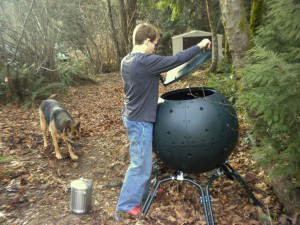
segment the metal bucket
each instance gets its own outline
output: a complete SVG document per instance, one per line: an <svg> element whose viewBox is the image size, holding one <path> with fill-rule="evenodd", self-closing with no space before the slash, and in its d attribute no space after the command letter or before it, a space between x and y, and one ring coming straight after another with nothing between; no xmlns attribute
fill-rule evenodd
<svg viewBox="0 0 300 225"><path fill-rule="evenodd" d="M73 213L80 214L86 213L91 209L92 195L92 182L86 179L82 178L79 179L71 182L71 191L70 208Z"/></svg>

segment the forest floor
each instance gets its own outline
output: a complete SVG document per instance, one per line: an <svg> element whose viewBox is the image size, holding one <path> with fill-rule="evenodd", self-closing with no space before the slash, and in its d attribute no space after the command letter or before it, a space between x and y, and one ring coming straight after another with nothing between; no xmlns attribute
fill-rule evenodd
<svg viewBox="0 0 300 225"><path fill-rule="evenodd" d="M20 105L11 104L1 105L0 112L0 224L11 225L36 224L51 225L66 225L87 224L91 225L114 224L173 224L177 225L205 224L205 218L202 205L199 199L199 191L194 185L174 181L163 184L164 194L155 198L146 216L141 216L137 218L125 216L120 222L116 222L113 217L123 178L129 162L127 137L125 129L121 121L120 114L123 102L122 81L119 74L106 74L97 76L97 83L87 83L77 87L69 87L67 94L58 96L57 100L71 113L75 121L81 121L81 143L83 147L75 152L79 157L79 161L72 161L69 157L65 143L60 143L61 151L64 158L60 160L55 158L52 142L49 134L47 139L51 146L44 150L38 115L39 101L28 109ZM238 172L261 203L265 206L266 210L253 206L252 201L236 180L232 181L224 177L217 179L211 186L212 205L216 224L232 225L236 224L279 224L279 219L281 212L281 205L274 193L263 171L255 167L250 155L250 148L245 136L246 126L241 123L239 144L229 159L231 164ZM71 182L82 177L93 182L92 208L88 213L82 214L71 213L70 206ZM166 87L160 86L161 93L189 86L203 86L204 79L193 75L189 78ZM206 174L190 175L198 183L205 184L210 176ZM161 176L172 173L166 168L161 168L164 172Z"/></svg>

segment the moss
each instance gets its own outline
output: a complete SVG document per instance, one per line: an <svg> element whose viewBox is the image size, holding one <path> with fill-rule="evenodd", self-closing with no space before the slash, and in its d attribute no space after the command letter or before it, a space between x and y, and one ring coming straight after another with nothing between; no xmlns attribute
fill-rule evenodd
<svg viewBox="0 0 300 225"><path fill-rule="evenodd" d="M224 34L224 40L225 38L224 44L225 42L224 52L225 58L229 60L230 62L232 59L230 52L228 40L226 31Z"/></svg>
<svg viewBox="0 0 300 225"><path fill-rule="evenodd" d="M264 0L254 0L252 5L250 21L250 30L252 34L254 34L258 26L259 26L263 23L264 7Z"/></svg>
<svg viewBox="0 0 300 225"><path fill-rule="evenodd" d="M241 21L240 20L239 28L246 33L246 34L249 38L250 39L252 38L252 34L250 30L250 28L246 17L245 15ZM247 49L250 49L251 46L251 42L249 42L249 46L247 46Z"/></svg>
<svg viewBox="0 0 300 225"><path fill-rule="evenodd" d="M242 30L248 30L248 25L249 27L248 22L246 17L245 15L241 21L240 20L239 28Z"/></svg>

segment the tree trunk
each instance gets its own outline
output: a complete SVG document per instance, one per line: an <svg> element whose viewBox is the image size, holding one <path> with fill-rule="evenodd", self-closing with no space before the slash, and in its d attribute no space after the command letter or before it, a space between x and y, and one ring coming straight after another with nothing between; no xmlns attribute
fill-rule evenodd
<svg viewBox="0 0 300 225"><path fill-rule="evenodd" d="M121 52L119 44L116 36L117 32L115 28L112 15L111 4L110 0L107 0L108 16L108 20L110 28L112 40L113 40L114 48L115 50L118 63L122 62L121 61Z"/></svg>
<svg viewBox="0 0 300 225"><path fill-rule="evenodd" d="M137 14L136 11L137 11L136 7L137 0L124 0L119 0L120 13L120 17L121 31L122 35L121 38L122 42L121 50L122 56L124 56L129 52L130 52L133 46L132 41L132 34L134 29L136 25L136 18Z"/></svg>
<svg viewBox="0 0 300 225"><path fill-rule="evenodd" d="M251 11L250 24L250 28L252 35L254 35L256 31L257 28L262 24L264 12L264 0L253 0Z"/></svg>
<svg viewBox="0 0 300 225"><path fill-rule="evenodd" d="M225 31L224 36L224 56L228 63L232 63L232 57L229 50L229 46L228 41L227 34Z"/></svg>
<svg viewBox="0 0 300 225"><path fill-rule="evenodd" d="M13 83L13 80L11 79L10 72L10 64L7 64L6 67L6 72L7 76L5 77L6 89L6 97L9 101L12 100L13 96L15 95L15 91Z"/></svg>
<svg viewBox="0 0 300 225"><path fill-rule="evenodd" d="M126 11L125 4L124 0L119 0L119 8L120 18L121 40L120 50L121 52L121 57L124 57L127 53L127 49L129 48L128 33L127 20L127 16Z"/></svg>
<svg viewBox="0 0 300 225"><path fill-rule="evenodd" d="M220 4L225 31L227 34L229 48L232 58L234 67L239 67L242 60L246 51L250 48L250 44L251 36L249 25L246 18L246 14L244 6L242 0L220 0Z"/></svg>
<svg viewBox="0 0 300 225"><path fill-rule="evenodd" d="M217 23L218 25L217 15L215 14L214 13L213 1L211 0L206 0L206 4L207 8L209 22L211 30L212 36L212 52L213 50L212 58L212 62L209 71L211 72L215 72L217 68L218 60L218 47L217 28Z"/></svg>
<svg viewBox="0 0 300 225"><path fill-rule="evenodd" d="M43 71L42 74L49 79L51 83L60 81L59 75L56 68L55 51L55 43L51 44L48 45L50 46L45 46L45 59L46 59L41 69ZM48 43L51 43L51 40L49 40Z"/></svg>
<svg viewBox="0 0 300 225"><path fill-rule="evenodd" d="M128 44L127 52L130 52L133 46L133 42L132 37L133 31L136 25L137 11L137 0L126 0L126 6L127 18L128 34L127 38L128 40L129 46Z"/></svg>

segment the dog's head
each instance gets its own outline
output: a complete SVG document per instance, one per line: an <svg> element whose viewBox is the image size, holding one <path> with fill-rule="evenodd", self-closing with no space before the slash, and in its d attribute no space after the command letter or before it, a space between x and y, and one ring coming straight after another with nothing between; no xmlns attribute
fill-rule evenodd
<svg viewBox="0 0 300 225"><path fill-rule="evenodd" d="M67 142L75 149L79 149L81 146L78 142L80 138L80 122L79 122L75 125L76 124L71 125L67 125L63 130L63 139Z"/></svg>

